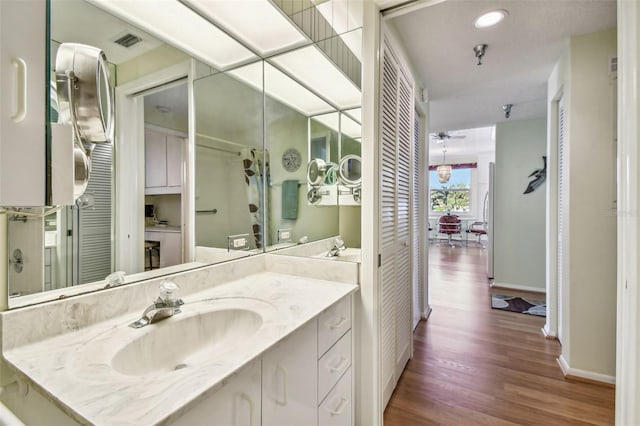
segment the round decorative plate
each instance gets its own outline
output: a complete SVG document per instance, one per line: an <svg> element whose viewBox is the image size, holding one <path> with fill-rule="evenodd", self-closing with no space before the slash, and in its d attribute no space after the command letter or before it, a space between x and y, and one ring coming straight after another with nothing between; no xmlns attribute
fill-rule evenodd
<svg viewBox="0 0 640 426"><path fill-rule="evenodd" d="M301 154L296 148L291 148L286 150L282 156L282 164L285 170L289 172L293 172L297 171L300 167L302 163L302 159Z"/></svg>

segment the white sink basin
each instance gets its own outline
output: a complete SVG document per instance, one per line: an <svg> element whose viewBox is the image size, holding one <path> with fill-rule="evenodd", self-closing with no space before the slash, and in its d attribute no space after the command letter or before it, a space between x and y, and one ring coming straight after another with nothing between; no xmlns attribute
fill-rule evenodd
<svg viewBox="0 0 640 426"><path fill-rule="evenodd" d="M183 317L178 314L172 317L139 329L140 335L116 352L111 361L111 367L121 374L139 376L158 372L179 370L232 352L237 345L250 339L260 328L263 322L262 316L251 310L235 308L211 311Z"/></svg>

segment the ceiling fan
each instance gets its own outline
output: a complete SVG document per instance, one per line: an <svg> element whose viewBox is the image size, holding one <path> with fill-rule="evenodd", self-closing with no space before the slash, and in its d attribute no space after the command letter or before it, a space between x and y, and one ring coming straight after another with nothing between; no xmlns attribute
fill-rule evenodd
<svg viewBox="0 0 640 426"><path fill-rule="evenodd" d="M448 140L453 139L462 139L466 138L466 135L450 135L449 133L445 132L439 132L431 135L431 139L437 143L442 143Z"/></svg>

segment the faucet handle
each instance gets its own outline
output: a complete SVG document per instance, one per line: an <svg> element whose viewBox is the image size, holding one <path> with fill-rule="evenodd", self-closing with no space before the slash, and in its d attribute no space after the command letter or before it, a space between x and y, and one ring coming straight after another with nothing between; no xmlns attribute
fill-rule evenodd
<svg viewBox="0 0 640 426"><path fill-rule="evenodd" d="M179 286L173 282L168 280L164 280L159 287L160 291L159 299L164 302L175 302L179 300L178 293L179 295Z"/></svg>

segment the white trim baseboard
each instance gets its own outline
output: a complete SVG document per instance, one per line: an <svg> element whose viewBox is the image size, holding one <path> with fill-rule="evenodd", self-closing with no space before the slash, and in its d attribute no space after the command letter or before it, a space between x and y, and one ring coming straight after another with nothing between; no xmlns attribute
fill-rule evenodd
<svg viewBox="0 0 640 426"><path fill-rule="evenodd" d="M558 364L560 367L566 379L567 378L572 378L578 380L582 380L590 382L596 382L609 385L615 385L616 381L615 376L612 376L585 370L577 369L570 367L563 355L560 355L557 359Z"/></svg>
<svg viewBox="0 0 640 426"><path fill-rule="evenodd" d="M432 308L429 306L428 305L423 313L422 312L421 319L427 321L432 311Z"/></svg>
<svg viewBox="0 0 640 426"><path fill-rule="evenodd" d="M490 284L490 288L500 288L525 291L540 293L546 293L546 288L543 288L528 286L519 285L507 283L494 282Z"/></svg>
<svg viewBox="0 0 640 426"><path fill-rule="evenodd" d="M547 324L541 328L541 331L545 339L554 340L558 340L558 339L557 335L550 333L547 329Z"/></svg>

